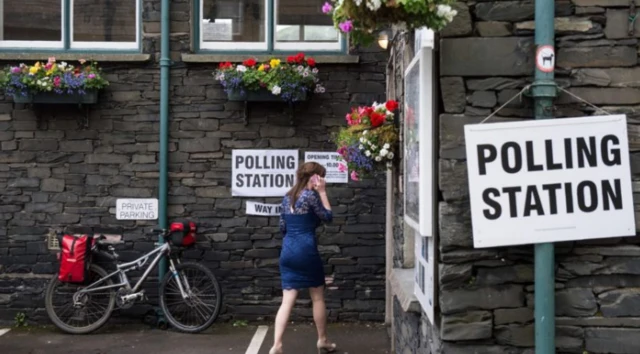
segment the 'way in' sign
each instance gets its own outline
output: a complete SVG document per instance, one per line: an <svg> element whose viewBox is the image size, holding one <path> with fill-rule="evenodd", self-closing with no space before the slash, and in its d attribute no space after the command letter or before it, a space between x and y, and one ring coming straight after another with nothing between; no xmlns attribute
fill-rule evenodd
<svg viewBox="0 0 640 354"><path fill-rule="evenodd" d="M571 214L577 209L583 212L593 212L600 207L605 211L622 209L621 179L586 180L578 183L552 183L539 185L509 186L501 188L486 188L482 194L482 199L488 208L483 210L484 216L490 220L499 219L505 209L512 219L521 216L542 215ZM528 173L542 171L593 168L600 166L621 166L620 140L614 135L606 135L600 138L594 136L570 138L564 139L561 147L563 160L554 161L554 149L558 148L556 142L549 140L544 141L545 158L541 161L534 161L534 141L526 141L524 146L516 142L506 142L498 147L491 144L481 144L477 146L478 172L481 176L487 174L487 168L494 164L499 164L501 169L508 174ZM525 202L520 208L517 204L518 194L525 193ZM540 196L543 192L547 194L548 205L543 205ZM508 203L500 203L497 199L506 194ZM560 200L565 207L559 211L558 204Z"/></svg>

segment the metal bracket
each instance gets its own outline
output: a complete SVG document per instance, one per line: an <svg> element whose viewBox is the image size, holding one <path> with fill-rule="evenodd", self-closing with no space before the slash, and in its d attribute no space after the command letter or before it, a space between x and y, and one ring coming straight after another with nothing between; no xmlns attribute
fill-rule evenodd
<svg viewBox="0 0 640 354"><path fill-rule="evenodd" d="M629 16L628 31L628 35L630 36L634 36L635 32L635 22L637 18L638 14L637 15L636 9L635 0L629 0Z"/></svg>
<svg viewBox="0 0 640 354"><path fill-rule="evenodd" d="M555 82L556 81L539 81L531 84L529 89L525 90L524 95L528 97L543 97L554 98L558 96L561 91Z"/></svg>
<svg viewBox="0 0 640 354"><path fill-rule="evenodd" d="M78 104L77 108L80 112L76 119L79 129L87 129L89 125L90 105L82 104ZM47 129L46 121L44 118L44 114L45 110L42 104L31 103L30 106L36 116L37 120L37 125L38 129ZM55 110L53 109L48 111L51 119L55 119L56 117Z"/></svg>
<svg viewBox="0 0 640 354"><path fill-rule="evenodd" d="M248 100L246 100L242 102L244 102L243 115L243 123L245 127L246 125L247 127L250 116L251 111L250 109L250 105ZM288 106L289 125L293 125L294 124L295 112L295 103L289 101Z"/></svg>

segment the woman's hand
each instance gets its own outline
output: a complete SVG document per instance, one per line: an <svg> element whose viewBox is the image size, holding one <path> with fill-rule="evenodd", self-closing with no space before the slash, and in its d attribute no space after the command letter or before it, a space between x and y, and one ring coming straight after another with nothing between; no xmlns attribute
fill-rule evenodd
<svg viewBox="0 0 640 354"><path fill-rule="evenodd" d="M316 184L314 185L314 189L319 193L325 193L326 191L326 179L319 176L318 175Z"/></svg>

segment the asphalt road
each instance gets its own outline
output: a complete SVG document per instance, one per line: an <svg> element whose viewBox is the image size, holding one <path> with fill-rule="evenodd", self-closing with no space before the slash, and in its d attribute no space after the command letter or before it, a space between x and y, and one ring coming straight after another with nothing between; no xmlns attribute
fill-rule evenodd
<svg viewBox="0 0 640 354"><path fill-rule="evenodd" d="M53 328L33 328L13 329L0 337L0 353L5 354L170 354L267 354L273 342L273 326L249 325L245 327L234 327L230 325L215 325L207 331L196 335L184 334L169 330L161 330L143 326L111 326L89 335L70 335L64 334ZM329 327L330 339L338 344L338 354L390 354L390 345L386 329L383 325L334 324ZM284 338L284 354L317 354L315 328L310 324L294 324L289 326Z"/></svg>

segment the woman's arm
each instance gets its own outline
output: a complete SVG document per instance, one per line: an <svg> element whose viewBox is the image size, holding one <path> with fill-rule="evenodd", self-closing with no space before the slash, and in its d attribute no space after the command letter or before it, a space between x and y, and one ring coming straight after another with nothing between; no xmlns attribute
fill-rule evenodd
<svg viewBox="0 0 640 354"><path fill-rule="evenodd" d="M324 178L318 178L318 182L314 188L317 193L314 193L315 195L311 204L315 214L322 220L326 222L331 222L333 217L331 207L326 191L326 182Z"/></svg>

